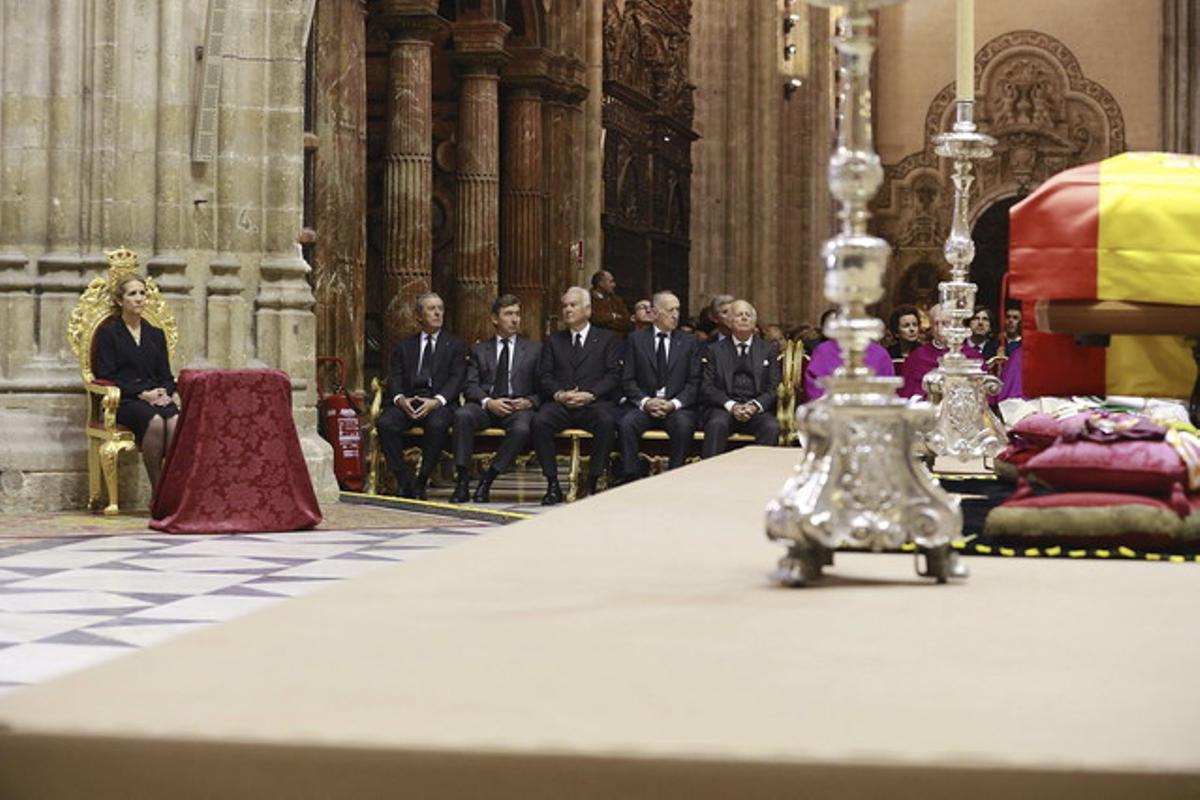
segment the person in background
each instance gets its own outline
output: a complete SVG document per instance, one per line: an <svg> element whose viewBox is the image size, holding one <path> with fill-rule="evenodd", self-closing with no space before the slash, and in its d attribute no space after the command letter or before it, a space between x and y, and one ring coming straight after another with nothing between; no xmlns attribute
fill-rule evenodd
<svg viewBox="0 0 1200 800"><path fill-rule="evenodd" d="M805 402L810 402L824 396L825 390L821 383L822 379L831 374L844 363L839 341L828 338L814 349L803 376L805 395ZM884 347L876 342L870 342L864 358L864 363L878 376L892 376L896 373L892 358Z"/></svg>
<svg viewBox="0 0 1200 800"><path fill-rule="evenodd" d="M521 325L521 310L518 298L510 294L503 294L492 303L491 319L496 334L474 345L468 365L464 396L467 402L455 411L453 436L456 472L456 487L450 499L452 503L466 502L469 496L469 472L473 451L473 437L478 430L488 427L504 428L505 435L492 463L480 478L473 497L476 502L490 502L490 487L498 476L510 469L516 457L525 451L530 437L534 413L540 403L536 387L537 369L542 345L517 334Z"/></svg>
<svg viewBox="0 0 1200 800"><path fill-rule="evenodd" d="M683 465L696 427L695 409L700 378L700 363L695 339L677 329L680 303L675 294L665 291L654 294L655 321L649 328L635 332L627 339L628 349L624 363L623 376L624 393L631 407L618 424L620 446L622 455L622 483L639 478L639 459L640 437L648 429L666 430L670 443L669 470Z"/></svg>
<svg viewBox="0 0 1200 800"><path fill-rule="evenodd" d="M812 341L809 350L813 350L828 339L826 332L826 325L839 310L835 307L830 307L821 313L816 331L816 335Z"/></svg>
<svg viewBox="0 0 1200 800"><path fill-rule="evenodd" d="M988 345L992 340L992 319L990 310L984 306L976 306L973 315L969 318L968 325L970 332L968 343L981 353L985 352Z"/></svg>
<svg viewBox="0 0 1200 800"><path fill-rule="evenodd" d="M402 340L393 348L387 386L391 404L381 415L377 424L380 446L403 497L425 500L428 480L449 440L449 433L467 371L468 350L462 339L443 330L444 305L441 297L432 291L418 297L415 306L420 332ZM404 458L403 433L416 426L422 427L422 459L415 483Z"/></svg>
<svg viewBox="0 0 1200 800"><path fill-rule="evenodd" d="M161 476L163 464L174 434L179 408L179 401L170 369L166 339L162 330L143 319L147 293L145 280L134 272L119 278L112 290L113 315L96 329L93 347L93 373L95 377L116 384L121 394L115 422L132 430L141 451L152 488L156 489Z"/></svg>
<svg viewBox="0 0 1200 800"><path fill-rule="evenodd" d="M703 369L701 396L708 409L704 423L704 440L701 457L708 458L726 451L730 433L746 433L754 436L757 444L774 445L778 443L779 425L774 413L777 400L776 392L782 376L778 346L769 344L755 335L756 311L751 304L743 300L736 300L732 305L730 336L709 346L702 356Z"/></svg>
<svg viewBox="0 0 1200 800"><path fill-rule="evenodd" d="M653 325L655 318L655 309L650 299L642 299L635 303L634 310L631 319L635 330L643 330Z"/></svg>
<svg viewBox="0 0 1200 800"><path fill-rule="evenodd" d="M735 298L728 294L717 294L710 301L697 325L697 332L703 332L706 337L703 341L717 342L729 335L730 327L730 310Z"/></svg>
<svg viewBox="0 0 1200 800"><path fill-rule="evenodd" d="M762 326L762 336L765 341L770 344L774 344L782 347L786 340L782 327L777 324L771 323Z"/></svg>
<svg viewBox="0 0 1200 800"><path fill-rule="evenodd" d="M594 493L607 465L615 427L615 416L607 396L619 387L621 375L620 340L615 334L590 323L591 309L589 292L580 287L570 287L562 297L562 318L568 327L555 333L544 341L539 362L539 386L544 401L535 416L532 429L534 448L548 485L542 505L555 505L565 500L557 476L555 434L568 427L585 429L592 434L588 484L588 493Z"/></svg>
<svg viewBox="0 0 1200 800"><path fill-rule="evenodd" d="M942 312L940 306L935 305L929 311L932 322L930 341L919 346L907 356L900 370L900 375L905 380L898 394L903 397L925 397L926 393L923 386L923 378L931 370L937 367L940 358L946 351L947 347L944 337L944 328L950 321ZM982 360L982 355L971 345L964 343L962 351L968 358Z"/></svg>
<svg viewBox="0 0 1200 800"><path fill-rule="evenodd" d="M600 270L591 277L592 288L590 297L591 309L591 324L611 331L622 337L634 329L633 319L623 299L616 293L617 285L613 274L606 270Z"/></svg>
<svg viewBox="0 0 1200 800"><path fill-rule="evenodd" d="M894 340L893 344L887 349L891 358L902 360L921 344L920 333L920 322L918 310L915 306L905 304L896 307L892 312L889 318L888 328Z"/></svg>

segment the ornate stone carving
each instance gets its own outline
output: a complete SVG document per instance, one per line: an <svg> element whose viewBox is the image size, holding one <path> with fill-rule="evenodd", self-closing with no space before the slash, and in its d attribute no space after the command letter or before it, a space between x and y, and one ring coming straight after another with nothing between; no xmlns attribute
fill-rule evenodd
<svg viewBox="0 0 1200 800"><path fill-rule="evenodd" d="M604 0L604 79L603 124L606 132L603 171L604 190L605 268L614 272L629 301L661 286L670 286L687 298L691 161L694 86L687 80L691 0Z"/></svg>
<svg viewBox="0 0 1200 800"><path fill-rule="evenodd" d="M1116 100L1103 86L1085 77L1077 59L1060 40L1035 30L1009 31L987 43L976 55L976 122L980 130L996 138L995 157L976 165L977 191L968 215L972 223L997 200L1028 194L1050 176L1071 166L1097 161L1126 150L1124 119ZM926 115L924 134L925 148L885 168L885 182L873 205L879 233L895 247L894 267L890 275L889 295L895 303L922 299L910 294L919 281L907 274L910 269L928 269L929 262L937 266L943 279L948 273L942 252L952 213L950 167L933 153L932 138L953 125L955 86L947 85L936 95Z"/></svg>

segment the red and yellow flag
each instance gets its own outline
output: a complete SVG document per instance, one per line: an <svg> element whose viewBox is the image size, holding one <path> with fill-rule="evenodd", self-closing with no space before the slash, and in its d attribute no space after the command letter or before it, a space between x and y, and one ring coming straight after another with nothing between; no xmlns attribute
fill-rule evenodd
<svg viewBox="0 0 1200 800"><path fill-rule="evenodd" d="M1182 336L1112 336L1108 347L1078 347L1071 336L1053 335L1036 329L1033 310L1036 300L1108 300L1200 306L1200 157L1159 153L1126 153L1099 163L1073 168L1053 176L1010 212L1010 290L1023 304L1023 391L1026 396L1083 394L1189 397L1198 372L1189 346Z"/></svg>

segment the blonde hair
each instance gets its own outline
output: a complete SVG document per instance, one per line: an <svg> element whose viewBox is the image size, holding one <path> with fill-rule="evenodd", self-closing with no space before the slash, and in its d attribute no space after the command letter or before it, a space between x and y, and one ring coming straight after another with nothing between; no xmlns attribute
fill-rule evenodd
<svg viewBox="0 0 1200 800"><path fill-rule="evenodd" d="M134 281L142 283L144 288L147 286L146 279L136 272L129 272L118 278L111 288L111 299L114 313L119 313L122 308L122 302L125 291L128 284Z"/></svg>

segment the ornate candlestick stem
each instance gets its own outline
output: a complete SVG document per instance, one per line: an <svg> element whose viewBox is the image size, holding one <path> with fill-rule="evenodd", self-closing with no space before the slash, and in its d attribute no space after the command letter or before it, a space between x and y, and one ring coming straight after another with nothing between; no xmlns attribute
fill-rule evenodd
<svg viewBox="0 0 1200 800"><path fill-rule="evenodd" d="M822 567L832 563L832 551L842 545L880 549L915 543L926 565L919 573L942 581L961 574L948 543L961 532L961 514L957 502L945 493L913 455L913 442L933 423L933 408L926 403L909 403L897 397L899 378L875 376L863 361L868 347L883 334L882 322L866 314L866 306L880 300L890 249L886 242L867 233L868 204L882 183L883 171L872 143L869 72L873 47L870 10L899 0L808 0L815 6L845 5L847 11L838 21L835 45L839 55L839 118L837 146L829 164L830 190L840 204L838 232L823 246L826 297L839 306L839 314L826 329L842 351L844 364L823 382L827 394L797 411L798 425L809 437L802 461L777 498L767 506L767 536L788 543L788 553L779 562L776 578L788 585L801 585L820 576Z"/></svg>
<svg viewBox="0 0 1200 800"><path fill-rule="evenodd" d="M970 192L974 182L973 162L991 157L995 139L978 132L973 121L974 100L956 100L956 121L951 131L934 137L935 153L953 161L954 206L951 230L943 251L951 269L951 280L939 283L940 320L934 320L947 345L947 351L939 360L939 367L925 375L923 386L938 412L934 428L926 437L926 445L934 454L966 459L996 455L1005 445L1004 427L989 406L988 398L1000 391L1001 381L983 371L981 361L967 357L961 350L969 334L966 322L973 316L977 286L969 280L969 268L976 254L968 219Z"/></svg>

